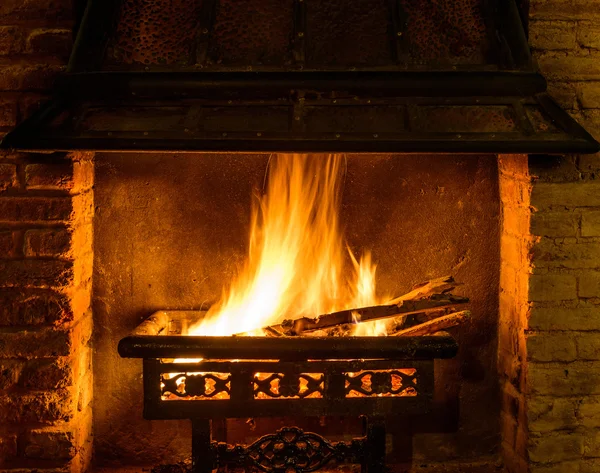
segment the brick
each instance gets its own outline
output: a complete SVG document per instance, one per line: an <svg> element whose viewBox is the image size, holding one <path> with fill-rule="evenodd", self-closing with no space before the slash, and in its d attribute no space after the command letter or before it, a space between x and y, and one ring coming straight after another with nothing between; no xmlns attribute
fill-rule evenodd
<svg viewBox="0 0 600 473"><path fill-rule="evenodd" d="M579 465L580 471L579 469L578 473L596 473L600 471L600 460L596 459L588 459L590 460L585 460L580 462Z"/></svg>
<svg viewBox="0 0 600 473"><path fill-rule="evenodd" d="M504 235L516 236L522 240L524 235L529 234L531 224L530 219L531 213L529 209L525 207L515 208L504 206L502 210L502 231Z"/></svg>
<svg viewBox="0 0 600 473"><path fill-rule="evenodd" d="M600 427L600 397L596 396L587 396L578 401L577 414L578 422L585 427Z"/></svg>
<svg viewBox="0 0 600 473"><path fill-rule="evenodd" d="M515 270L514 271L513 266L504 263L501 265L500 280L500 291L510 296L516 296L517 290L517 282Z"/></svg>
<svg viewBox="0 0 600 473"><path fill-rule="evenodd" d="M7 390L12 388L17 385L24 365L23 361L17 360L12 360L0 359L0 390Z"/></svg>
<svg viewBox="0 0 600 473"><path fill-rule="evenodd" d="M0 69L0 90L8 91L35 90L48 90L52 88L56 77L59 73L64 71L64 66L41 64L30 65L20 64L4 66Z"/></svg>
<svg viewBox="0 0 600 473"><path fill-rule="evenodd" d="M26 41L26 49L28 53L47 54L52 55L68 59L72 44L72 31L69 29L61 29L55 28L53 29L36 29L31 32Z"/></svg>
<svg viewBox="0 0 600 473"><path fill-rule="evenodd" d="M68 358L62 358L33 360L24 365L20 374L19 385L24 388L38 390L46 390L57 389L67 387L73 385L73 372L70 366Z"/></svg>
<svg viewBox="0 0 600 473"><path fill-rule="evenodd" d="M578 426L579 421L576 417L577 402L569 398L556 398L550 397L530 396L527 402L528 416L528 427L531 432L545 432L568 429L572 429Z"/></svg>
<svg viewBox="0 0 600 473"><path fill-rule="evenodd" d="M596 50L600 49L600 28L596 23L583 21L578 23L577 28L577 41L580 46L584 48L596 49Z"/></svg>
<svg viewBox="0 0 600 473"><path fill-rule="evenodd" d="M0 102L0 127L14 127L17 123L17 106L16 102Z"/></svg>
<svg viewBox="0 0 600 473"><path fill-rule="evenodd" d="M32 189L67 190L73 188L73 164L70 160L57 163L37 164L30 164L25 167L26 183L27 188Z"/></svg>
<svg viewBox="0 0 600 473"><path fill-rule="evenodd" d="M583 453L584 447L584 439L582 435L575 433L560 433L551 435L545 435L539 438L529 438L528 452L530 460L537 463L551 463L569 460L580 459Z"/></svg>
<svg viewBox="0 0 600 473"><path fill-rule="evenodd" d="M596 210L591 211L587 211L582 213L581 220L581 237L589 237L600 236L600 211Z"/></svg>
<svg viewBox="0 0 600 473"><path fill-rule="evenodd" d="M583 173L600 173L600 154L596 154L580 155L578 159L579 167Z"/></svg>
<svg viewBox="0 0 600 473"><path fill-rule="evenodd" d="M584 455L587 457L600 457L600 431L596 431L594 432L590 432L586 434L585 438L584 451Z"/></svg>
<svg viewBox="0 0 600 473"><path fill-rule="evenodd" d="M68 460L73 458L77 452L77 447L75 443L75 436L73 432L69 430L45 429L38 429L30 432L23 437L22 442L24 454L25 458L52 460Z"/></svg>
<svg viewBox="0 0 600 473"><path fill-rule="evenodd" d="M531 21L529 27L529 43L532 48L544 50L554 50L575 49L577 46L575 26L574 22L564 21Z"/></svg>
<svg viewBox="0 0 600 473"><path fill-rule="evenodd" d="M72 2L65 0L3 0L0 3L0 19L11 20L48 20L53 22L62 21L72 21Z"/></svg>
<svg viewBox="0 0 600 473"><path fill-rule="evenodd" d="M552 182L553 183L572 182L581 180L581 173L577 165L577 157L573 155L530 155L528 160L530 173L535 177L535 184Z"/></svg>
<svg viewBox="0 0 600 473"><path fill-rule="evenodd" d="M530 333L526 335L527 353L528 359L536 361L546 362L551 361L574 361L577 357L577 347L574 339L561 333Z"/></svg>
<svg viewBox="0 0 600 473"><path fill-rule="evenodd" d="M529 328L533 330L557 330L561 331L570 330L587 331L600 330L600 307L562 308L540 308L534 303L529 315Z"/></svg>
<svg viewBox="0 0 600 473"><path fill-rule="evenodd" d="M90 369L88 372L80 382L79 385L79 391L77 399L77 410L82 411L91 406L93 395L93 377L92 372Z"/></svg>
<svg viewBox="0 0 600 473"><path fill-rule="evenodd" d="M47 290L0 289L0 326L14 326L29 325L52 324L61 324L72 320L73 316L68 299L66 295Z"/></svg>
<svg viewBox="0 0 600 473"><path fill-rule="evenodd" d="M530 14L530 18L539 19L577 20L575 19L589 20L593 18L600 18L600 0L535 0L531 2Z"/></svg>
<svg viewBox="0 0 600 473"><path fill-rule="evenodd" d="M15 434L3 433L0 437L0 466L4 465L17 456L17 435Z"/></svg>
<svg viewBox="0 0 600 473"><path fill-rule="evenodd" d="M576 87L570 82L552 82L548 84L548 92L557 102L562 107L568 110L576 109L577 105L577 98Z"/></svg>
<svg viewBox="0 0 600 473"><path fill-rule="evenodd" d="M588 272L583 273L579 278L579 296L585 298L589 298L600 297L600 272Z"/></svg>
<svg viewBox="0 0 600 473"><path fill-rule="evenodd" d="M13 235L11 231L0 231L0 258L10 258L15 256L15 246L13 238Z"/></svg>
<svg viewBox="0 0 600 473"><path fill-rule="evenodd" d="M60 228L56 229L43 229L29 230L25 232L24 249L25 256L30 257L63 257L67 256L70 249L71 241L71 232L65 228Z"/></svg>
<svg viewBox="0 0 600 473"><path fill-rule="evenodd" d="M0 56L17 54L23 51L24 45L24 38L23 31L19 28L15 26L0 26Z"/></svg>
<svg viewBox="0 0 600 473"><path fill-rule="evenodd" d="M593 332L595 333L581 334L576 337L577 348L578 358L581 360L600 360L600 334Z"/></svg>
<svg viewBox="0 0 600 473"><path fill-rule="evenodd" d="M9 358L24 358L28 359L35 358L65 356L69 354L72 346L71 333L69 330L50 328L44 328L37 330L22 331L16 332L0 332L0 357Z"/></svg>
<svg viewBox="0 0 600 473"><path fill-rule="evenodd" d="M576 236L579 226L580 215L572 212L535 212L531 218L531 232L533 235L554 237L559 237Z"/></svg>
<svg viewBox="0 0 600 473"><path fill-rule="evenodd" d="M600 109L586 109L581 112L582 118L575 116L574 117L596 140L600 140Z"/></svg>
<svg viewBox="0 0 600 473"><path fill-rule="evenodd" d="M567 461L558 463L550 464L533 464L529 465L525 468L509 471L526 471L529 473L581 473L579 470L580 461Z"/></svg>
<svg viewBox="0 0 600 473"><path fill-rule="evenodd" d="M60 421L69 421L73 415L73 400L70 392L66 390L55 390L57 391L31 393L18 396L12 396L8 395L0 396L0 423L20 423L35 422L46 423Z"/></svg>
<svg viewBox="0 0 600 473"><path fill-rule="evenodd" d="M559 51L551 51L549 52L541 52L535 56L542 72L548 80L568 81L575 80L593 80L600 79L600 52L586 53L579 55L575 55L569 52Z"/></svg>
<svg viewBox="0 0 600 473"><path fill-rule="evenodd" d="M7 163L0 163L0 191L4 191L11 188L18 187L17 172L16 165ZM2 215L0 214L0 220Z"/></svg>
<svg viewBox="0 0 600 473"><path fill-rule="evenodd" d="M500 249L502 261L506 264L514 268L518 268L522 266L524 262L523 260L526 253L525 245L526 243L523 239L510 235L502 234L500 241Z"/></svg>
<svg viewBox="0 0 600 473"><path fill-rule="evenodd" d="M530 301L559 301L575 299L577 295L576 277L569 274L543 274L541 275L532 275L530 279L529 295Z"/></svg>
<svg viewBox="0 0 600 473"><path fill-rule="evenodd" d="M70 197L0 197L0 221L25 222L50 221L67 221L70 219L72 210L72 202Z"/></svg>
<svg viewBox="0 0 600 473"><path fill-rule="evenodd" d="M0 287L22 287L45 288L62 288L72 283L73 277L73 262L54 260L0 260Z"/></svg>
<svg viewBox="0 0 600 473"><path fill-rule="evenodd" d="M514 179L511 175L511 177L500 179L500 199L505 205L512 206L521 206L529 194L531 187L529 181Z"/></svg>
<svg viewBox="0 0 600 473"><path fill-rule="evenodd" d="M529 182L528 173L528 168L527 164L528 156L525 154L500 154L498 157L498 170L502 176L510 176L509 180L513 181L515 176Z"/></svg>
<svg viewBox="0 0 600 473"><path fill-rule="evenodd" d="M532 250L533 264L537 267L579 269L586 269L600 267L600 243L559 243L543 238L540 242L534 245Z"/></svg>
<svg viewBox="0 0 600 473"><path fill-rule="evenodd" d="M568 182L566 183L537 183L533 186L531 198L531 203L537 210L545 210L554 208L575 207L600 207L600 182Z"/></svg>
<svg viewBox="0 0 600 473"><path fill-rule="evenodd" d="M577 98L583 108L600 108L600 81L593 81L589 82L585 82L578 84L577 89ZM599 34L600 36L600 29Z"/></svg>
<svg viewBox="0 0 600 473"><path fill-rule="evenodd" d="M576 362L564 364L554 363L537 363L533 362L529 363L528 372L528 386L531 393L547 396L570 396L579 395L600 394L600 363L589 361L576 361Z"/></svg>

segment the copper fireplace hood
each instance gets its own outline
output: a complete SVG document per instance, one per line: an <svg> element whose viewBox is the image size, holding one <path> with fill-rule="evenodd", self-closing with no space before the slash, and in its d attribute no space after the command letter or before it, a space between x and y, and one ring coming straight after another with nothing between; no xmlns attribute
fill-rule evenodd
<svg viewBox="0 0 600 473"><path fill-rule="evenodd" d="M52 100L5 137L1 147L30 150L183 151L416 152L592 153L600 149L599 144L546 94L546 82L533 62L526 36L527 9L510 0L158 0L89 0L66 73L57 81Z"/></svg>

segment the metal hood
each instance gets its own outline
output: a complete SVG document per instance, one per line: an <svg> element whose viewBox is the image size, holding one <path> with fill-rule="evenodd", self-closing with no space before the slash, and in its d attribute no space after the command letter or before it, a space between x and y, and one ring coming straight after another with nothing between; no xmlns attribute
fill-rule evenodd
<svg viewBox="0 0 600 473"><path fill-rule="evenodd" d="M57 82L52 99L3 139L1 147L31 150L243 151L436 152L592 153L600 149L599 144L546 94L546 82L532 60L522 19L528 16L513 0L89 0L66 73Z"/></svg>

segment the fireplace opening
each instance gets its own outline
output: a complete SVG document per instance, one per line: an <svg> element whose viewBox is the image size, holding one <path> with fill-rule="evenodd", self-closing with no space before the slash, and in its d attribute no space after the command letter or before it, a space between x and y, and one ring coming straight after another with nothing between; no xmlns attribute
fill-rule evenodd
<svg viewBox="0 0 600 473"><path fill-rule="evenodd" d="M96 232L94 313L96 318L96 391L99 398L118 395L122 402L96 415L96 448L106 465L120 465L126 457L133 463L152 465L186 460L190 455L190 427L186 421L142 420L143 395L139 362L119 359L113 347L151 313L165 311L205 311L247 264L253 209L269 189L264 177L279 158L269 154L123 155L121 159L99 154L96 158ZM433 464L489 455L499 442L498 410L499 404L496 369L498 309L500 205L496 156L422 155L418 161L409 156L346 154L339 169L341 184L332 195L338 199L334 223L339 226L339 243L344 236L351 251L358 255L363 247L371 250L380 293L393 295L298 313L293 318L384 303L428 279L451 273L462 285L452 292L468 295L472 320L451 331L461 347L457 358L435 361L436 370L431 412L392 431L397 447L388 446L388 456L407 462L406 438L413 439L412 460ZM337 441L361 434L362 428L357 415L346 420L331 414L323 416L285 416L272 419L231 419L226 422L227 442L247 444L283 426L298 426ZM205 379L187 378L206 395L218 386L227 393L227 373ZM412 366L400 363L390 382L404 381L403 396L412 397ZM344 244L333 249L344 258L342 283L353 282L353 261ZM279 389L278 370L272 367L254 380L266 389ZM184 393L179 372L162 380L178 393L164 389L165 401ZM307 369L300 386L317 386L321 371ZM234 325L218 336L256 329L234 319ZM319 162L312 165L326 169L327 155L313 155ZM261 327L282 322L277 319L257 323ZM310 228L301 235L319 236ZM361 380L360 389L371 381L370 377ZM361 371L386 371L369 366ZM304 178L314 178L314 167ZM348 396L357 396L360 391L350 390ZM441 447L431 452L432 442ZM312 225L319 218L310 215ZM262 382L270 377L269 388ZM109 237L117 231L119 239Z"/></svg>

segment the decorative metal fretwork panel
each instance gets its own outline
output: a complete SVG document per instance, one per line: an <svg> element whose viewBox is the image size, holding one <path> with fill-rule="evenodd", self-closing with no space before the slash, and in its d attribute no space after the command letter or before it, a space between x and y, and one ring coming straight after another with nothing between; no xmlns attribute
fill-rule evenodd
<svg viewBox="0 0 600 473"><path fill-rule="evenodd" d="M345 398L368 397L398 397L417 396L417 384L416 369L399 369L397 370L368 370L352 373L345 373Z"/></svg>
<svg viewBox="0 0 600 473"><path fill-rule="evenodd" d="M200 372L196 373L163 373L161 377L161 400L173 400L182 398L191 399L200 398L200 399L223 400L230 399L231 379L231 375L227 373L211 372L205 373Z"/></svg>
<svg viewBox="0 0 600 473"><path fill-rule="evenodd" d="M324 373L302 373L298 374L292 373L255 373L253 380L253 387L254 399L258 399L311 398L323 398L324 382Z"/></svg>
<svg viewBox="0 0 600 473"><path fill-rule="evenodd" d="M314 433L305 432L297 427L285 427L273 434L269 434L264 436L248 446L240 445L233 446L223 443L213 443L213 450L220 466L234 466L245 467L246 471L256 469L268 473L305 473L315 471L334 460L338 462L360 462L364 456L364 450L365 442L364 438L355 439L350 442L329 442L324 438Z"/></svg>

